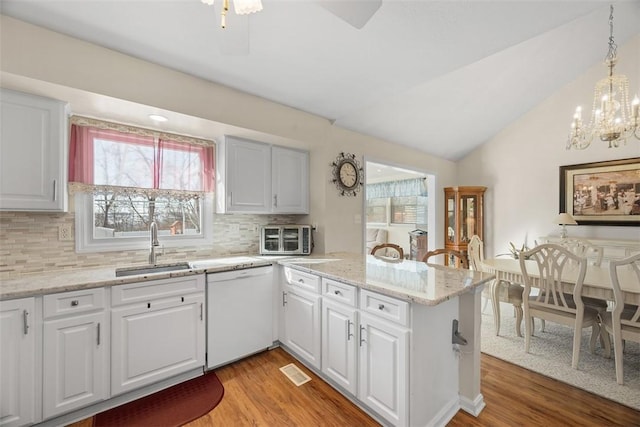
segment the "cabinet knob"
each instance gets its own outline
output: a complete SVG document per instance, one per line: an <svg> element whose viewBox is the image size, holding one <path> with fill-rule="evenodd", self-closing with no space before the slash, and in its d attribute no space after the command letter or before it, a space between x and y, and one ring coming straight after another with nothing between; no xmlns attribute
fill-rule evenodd
<svg viewBox="0 0 640 427"><path fill-rule="evenodd" d="M341 292L338 290L336 290L334 291L335 295L341 295Z"/></svg>
<svg viewBox="0 0 640 427"><path fill-rule="evenodd" d="M71 304L72 307L77 306L79 305L79 301L77 300L73 300L72 299Z"/></svg>
<svg viewBox="0 0 640 427"><path fill-rule="evenodd" d="M378 304L378 309L380 310L384 310L385 307L384 304Z"/></svg>
<svg viewBox="0 0 640 427"><path fill-rule="evenodd" d="M299 279L298 282L303 283L304 283L304 280L303 279Z"/></svg>

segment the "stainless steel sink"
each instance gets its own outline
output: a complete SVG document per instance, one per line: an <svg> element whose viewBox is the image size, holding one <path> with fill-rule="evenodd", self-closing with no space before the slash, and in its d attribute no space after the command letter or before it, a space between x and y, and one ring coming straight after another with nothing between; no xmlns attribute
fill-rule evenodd
<svg viewBox="0 0 640 427"><path fill-rule="evenodd" d="M115 273L116 277L150 274L157 273L191 269L190 263L184 262L182 263L165 264L153 265L148 265L137 267L120 268L116 269Z"/></svg>

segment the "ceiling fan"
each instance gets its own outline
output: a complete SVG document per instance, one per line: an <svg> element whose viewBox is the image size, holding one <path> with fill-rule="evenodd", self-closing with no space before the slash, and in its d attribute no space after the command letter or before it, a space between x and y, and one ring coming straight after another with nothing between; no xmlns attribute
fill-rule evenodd
<svg viewBox="0 0 640 427"><path fill-rule="evenodd" d="M382 0L316 0L319 5L351 25L358 29L362 29L380 7L382 3Z"/></svg>
<svg viewBox="0 0 640 427"><path fill-rule="evenodd" d="M220 46L220 53L228 55L245 55L249 53L249 24L248 15L262 10L263 8L261 0L220 0L221 5L220 14L221 41ZM317 4L357 29L362 29L382 5L382 0L313 0ZM227 27L228 14L230 9L230 3L233 3L236 16L232 16L233 31L229 31ZM214 0L200 0L203 4L214 5Z"/></svg>

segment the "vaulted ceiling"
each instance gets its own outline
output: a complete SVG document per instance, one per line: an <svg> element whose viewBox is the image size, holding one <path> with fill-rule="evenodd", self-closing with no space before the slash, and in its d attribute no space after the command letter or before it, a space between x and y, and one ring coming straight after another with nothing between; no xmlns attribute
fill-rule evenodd
<svg viewBox="0 0 640 427"><path fill-rule="evenodd" d="M607 51L609 4L601 1L469 1L385 0L360 30L321 6L321 0L263 0L264 10L249 16L239 16L230 11L226 30L219 27L220 0L211 7L198 0L130 1L107 0L2 0L1 13L327 118L337 126L415 148L445 159L457 160L595 64L602 61ZM618 46L640 33L640 0L615 2L614 33Z"/></svg>

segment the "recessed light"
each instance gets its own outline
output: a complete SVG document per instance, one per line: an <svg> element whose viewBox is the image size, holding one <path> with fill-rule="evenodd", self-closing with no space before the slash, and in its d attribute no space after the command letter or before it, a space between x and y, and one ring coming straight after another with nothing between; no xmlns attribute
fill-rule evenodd
<svg viewBox="0 0 640 427"><path fill-rule="evenodd" d="M152 120L156 122L164 122L169 121L167 120L169 119L164 116L156 114L150 114L149 117Z"/></svg>

